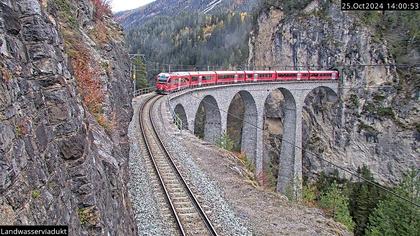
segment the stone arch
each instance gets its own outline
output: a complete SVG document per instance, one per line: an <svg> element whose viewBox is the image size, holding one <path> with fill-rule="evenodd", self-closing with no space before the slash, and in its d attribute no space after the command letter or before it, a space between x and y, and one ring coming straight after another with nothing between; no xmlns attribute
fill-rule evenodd
<svg viewBox="0 0 420 236"><path fill-rule="evenodd" d="M188 122L187 115L184 108L182 104L177 104L175 107L174 111L178 118L181 120L182 124L181 129L186 130L188 130Z"/></svg>
<svg viewBox="0 0 420 236"><path fill-rule="evenodd" d="M241 119L242 123L240 133L240 151L246 154L247 158L255 164L256 163L257 139L257 119L258 119L256 102L253 97L248 91L242 90L237 93L232 99L229 106L227 120L227 132L229 131L233 122L232 123L233 118L229 116L235 116ZM243 105L243 109L242 114L237 114L233 111L234 101L237 97L238 94L242 101Z"/></svg>
<svg viewBox="0 0 420 236"><path fill-rule="evenodd" d="M302 158L302 173L305 177L312 178L322 170L323 166L319 159L314 157L314 155L310 155L307 151L322 156L324 152L331 148L335 145L339 144L340 135L338 135L340 122L341 122L339 108L339 96L335 90L326 86L318 86L309 91L305 94L302 115L302 145L303 149Z"/></svg>
<svg viewBox="0 0 420 236"><path fill-rule="evenodd" d="M215 143L222 133L221 116L220 110L216 100L213 96L207 95L201 101L195 116L195 125L194 130L198 130L196 125L199 125L197 121L197 117L200 112L204 112L204 121L202 125L204 126L204 135L203 139L208 142Z"/></svg>
<svg viewBox="0 0 420 236"><path fill-rule="evenodd" d="M305 100L305 105L308 105L308 99L311 95L315 95L318 96L319 100L316 102L323 102L321 101L324 97L325 98L328 100L338 101L338 97L339 97L336 91L333 89L329 87L325 86L318 86L309 91L305 96L304 102Z"/></svg>
<svg viewBox="0 0 420 236"><path fill-rule="evenodd" d="M281 150L280 155L278 161L278 172L277 185L276 189L280 192L285 193L293 191L294 183L294 167L295 163L296 131L296 113L297 115L296 106L296 101L294 96L292 92L285 88L281 87L273 90L269 94L266 99L266 103L271 93L276 90L280 91L283 97L282 106L283 106L281 110L282 114L283 131L282 135L281 146ZM264 109L266 114L268 112Z"/></svg>

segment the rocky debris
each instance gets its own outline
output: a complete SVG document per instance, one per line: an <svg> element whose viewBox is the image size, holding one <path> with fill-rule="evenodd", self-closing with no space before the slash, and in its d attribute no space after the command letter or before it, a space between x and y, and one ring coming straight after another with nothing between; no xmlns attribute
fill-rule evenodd
<svg viewBox="0 0 420 236"><path fill-rule="evenodd" d="M293 66L302 66L315 69L328 69L332 66L339 66L343 77L339 82L341 88L338 95L322 88L312 92L306 99L303 118L304 150L303 160L305 175L310 177L322 171L329 171L333 168L315 156L321 156L341 166L354 170L366 164L381 183L392 184L399 182L403 173L412 168L419 168L418 151L419 153L418 136L419 113L418 91L409 87L417 79L415 74L406 74L404 79L393 67L369 66L345 66L349 65L372 64L392 64L394 60L390 54L386 40L377 40L378 35L351 13L341 11L337 2L313 1L304 11L293 15L285 15L280 9L272 8L262 12L258 18L258 26L251 39L251 51L249 61L256 66L283 69ZM266 106L268 117L280 109L276 103ZM269 139L281 142L281 137L276 137L273 132ZM278 158L277 153L273 152L271 158Z"/></svg>
<svg viewBox="0 0 420 236"><path fill-rule="evenodd" d="M94 7L91 0L72 1L44 0L18 0L14 1L1 1L0 6L0 192L0 224L59 224L68 225L72 235L135 235L137 231L135 225L127 190L128 162L129 148L127 130L132 113L131 102L132 88L128 73L129 69L128 56L124 49L122 37L109 37L105 43L110 49L105 51L101 44L90 38L90 30L97 26L94 17ZM69 55L73 55L65 43L69 34L66 27L70 21L75 32L80 32L85 37L77 43L85 46L87 52L98 61L109 61L110 69L101 68L99 79L105 96L103 103L103 116L114 123L106 127L95 118L82 99ZM107 17L104 24L110 35L121 35L121 30Z"/></svg>

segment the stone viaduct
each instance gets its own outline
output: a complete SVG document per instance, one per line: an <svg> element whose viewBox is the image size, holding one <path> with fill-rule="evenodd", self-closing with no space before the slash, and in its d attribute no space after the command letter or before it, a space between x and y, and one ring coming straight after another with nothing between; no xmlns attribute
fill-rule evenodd
<svg viewBox="0 0 420 236"><path fill-rule="evenodd" d="M293 190L294 196L299 198L301 194L302 182L302 112L305 99L310 92L317 88L322 87L333 90L337 95L338 89L338 81L329 81L309 81L245 83L221 85L184 90L168 95L169 103L172 114L176 114L182 121L183 129L187 129L194 133L195 120L200 105L202 102L205 111L204 140L213 143L227 130L227 120L229 107L235 95L239 93L243 100L245 107L241 144L241 151L255 164L257 176L261 173L267 160L263 160L264 156L263 154L264 148L263 140L264 114L265 103L270 93L277 89L282 92L284 99L284 111L285 111L283 123L284 128L280 159L278 180L277 185L277 190L283 193Z"/></svg>

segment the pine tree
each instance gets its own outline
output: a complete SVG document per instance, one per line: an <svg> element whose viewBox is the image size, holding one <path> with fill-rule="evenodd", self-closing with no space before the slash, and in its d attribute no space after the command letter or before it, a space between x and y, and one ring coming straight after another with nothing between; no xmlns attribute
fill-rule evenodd
<svg viewBox="0 0 420 236"><path fill-rule="evenodd" d="M365 234L371 236L384 235L419 236L420 234L420 208L393 195L389 194L385 200L381 201L369 218L369 224ZM414 170L405 177L403 181L395 190L396 193L401 196L411 200L417 204L420 204L420 179L416 172Z"/></svg>
<svg viewBox="0 0 420 236"><path fill-rule="evenodd" d="M367 226L368 220L369 215L383 197L383 193L378 187L374 186L366 181L370 181L374 182L373 175L365 164L362 168L358 168L357 172L366 180L361 180L353 183L349 182L350 196L350 212L356 225L354 232L355 235L364 235Z"/></svg>
<svg viewBox="0 0 420 236"><path fill-rule="evenodd" d="M349 209L348 204L349 206L349 200L343 193L339 188L337 183L333 182L330 187L327 188L326 191L321 194L320 202L320 206L326 210L334 219L346 226L348 230L352 231L354 227L354 223L350 215Z"/></svg>
<svg viewBox="0 0 420 236"><path fill-rule="evenodd" d="M140 89L149 87L149 82L148 84L147 77L146 66L141 57L136 57L136 58L133 63L134 67L133 68L135 77L134 78L136 81L136 89Z"/></svg>

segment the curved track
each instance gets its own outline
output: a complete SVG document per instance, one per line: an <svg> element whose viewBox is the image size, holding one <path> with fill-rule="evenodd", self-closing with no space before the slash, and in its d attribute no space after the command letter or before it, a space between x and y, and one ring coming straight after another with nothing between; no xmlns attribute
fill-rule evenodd
<svg viewBox="0 0 420 236"><path fill-rule="evenodd" d="M163 192L162 197L165 199L159 199L167 203L166 206L169 206L172 217L175 219L172 225L177 228L175 230L181 235L217 235L216 231L206 215L203 209L190 189L174 163L173 159L162 142L154 122L152 112L154 105L162 96L153 96L144 102L140 110L140 126L142 133L142 137L150 160L153 165L153 169Z"/></svg>

